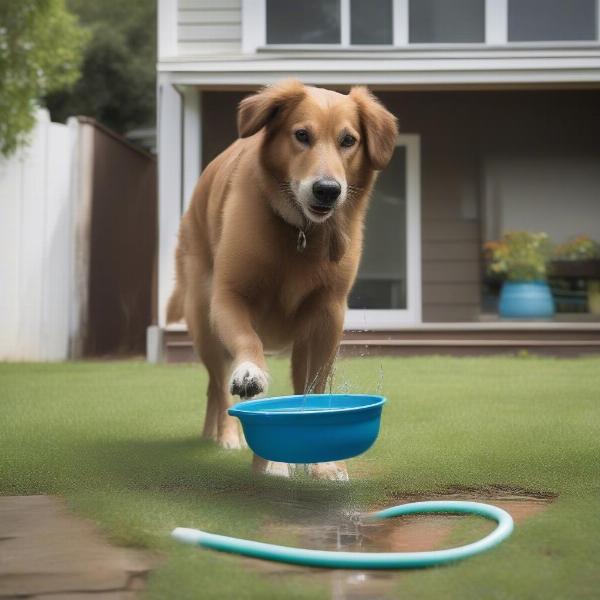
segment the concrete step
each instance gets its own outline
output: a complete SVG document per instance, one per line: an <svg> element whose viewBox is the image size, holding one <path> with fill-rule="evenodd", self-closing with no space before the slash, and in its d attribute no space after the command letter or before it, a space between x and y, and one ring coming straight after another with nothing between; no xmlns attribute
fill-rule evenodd
<svg viewBox="0 0 600 600"><path fill-rule="evenodd" d="M499 322L495 323L454 323L413 325L393 331L347 331L341 343L340 352L341 356L414 355L440 354L449 355L514 354L523 351L539 354L559 356L577 356L587 354L600 354L600 323L521 322ZM160 331L160 354L164 362L193 362L197 360L191 339L184 326L176 326Z"/></svg>

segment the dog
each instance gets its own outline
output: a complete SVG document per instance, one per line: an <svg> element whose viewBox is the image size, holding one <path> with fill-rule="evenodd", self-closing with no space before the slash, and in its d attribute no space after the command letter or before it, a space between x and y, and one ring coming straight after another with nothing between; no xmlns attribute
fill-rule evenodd
<svg viewBox="0 0 600 600"><path fill-rule="evenodd" d="M295 394L324 392L341 340L348 295L356 276L362 251L364 219L376 176L390 161L398 136L397 119L364 87L353 87L348 94L303 85L298 80L283 80L241 100L237 117L239 138L207 166L196 185L191 202L181 222L176 253L176 283L167 308L167 322L185 319L199 357L208 371L207 411L202 435L227 448L241 448L245 443L236 419L226 414L233 395L245 400L267 392L269 380L264 351L291 351L292 379ZM327 479L348 479L344 463L326 463L309 466L313 476ZM255 471L289 476L291 466L254 457Z"/></svg>

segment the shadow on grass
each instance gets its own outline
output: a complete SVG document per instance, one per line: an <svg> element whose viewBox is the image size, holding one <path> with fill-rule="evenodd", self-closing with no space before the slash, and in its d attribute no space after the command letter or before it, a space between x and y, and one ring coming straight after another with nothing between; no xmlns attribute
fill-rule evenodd
<svg viewBox="0 0 600 600"><path fill-rule="evenodd" d="M290 479L256 475L251 472L252 455L250 451L230 451L222 449L212 442L193 437L178 438L149 440L135 439L115 441L107 445L97 442L89 443L86 448L87 459L93 465L94 477L113 487L162 495L172 498L200 500L218 504L223 513L243 507L244 511L252 511L278 519L313 518L315 513L339 513L353 507L365 508L371 486L361 479L348 483L316 481L305 475L301 468L299 475Z"/></svg>

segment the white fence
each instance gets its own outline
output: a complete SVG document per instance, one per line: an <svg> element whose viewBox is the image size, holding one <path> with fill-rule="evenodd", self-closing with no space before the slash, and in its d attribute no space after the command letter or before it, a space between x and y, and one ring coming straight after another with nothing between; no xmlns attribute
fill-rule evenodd
<svg viewBox="0 0 600 600"><path fill-rule="evenodd" d="M83 128L76 119L70 119L67 125L51 123L47 111L40 110L30 144L9 159L0 159L0 360L60 360L76 354L81 320L82 290L86 289L78 267L82 259L78 240L85 236L85 223L81 223L81 204L86 202L85 191L89 186L82 186L86 161L81 160L84 139Z"/></svg>

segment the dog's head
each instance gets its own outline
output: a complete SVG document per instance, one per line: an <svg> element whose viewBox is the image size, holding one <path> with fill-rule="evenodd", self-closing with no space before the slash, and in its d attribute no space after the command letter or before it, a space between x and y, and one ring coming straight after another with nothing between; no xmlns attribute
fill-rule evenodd
<svg viewBox="0 0 600 600"><path fill-rule="evenodd" d="M261 157L264 166L277 182L287 205L274 206L276 210L293 224L300 211L308 222L322 223L363 191L373 172L385 168L392 155L397 134L396 120L365 87L354 87L348 95L324 89L305 86L296 80L286 80L246 98L240 104L238 115L239 137L249 137L264 129Z"/></svg>

